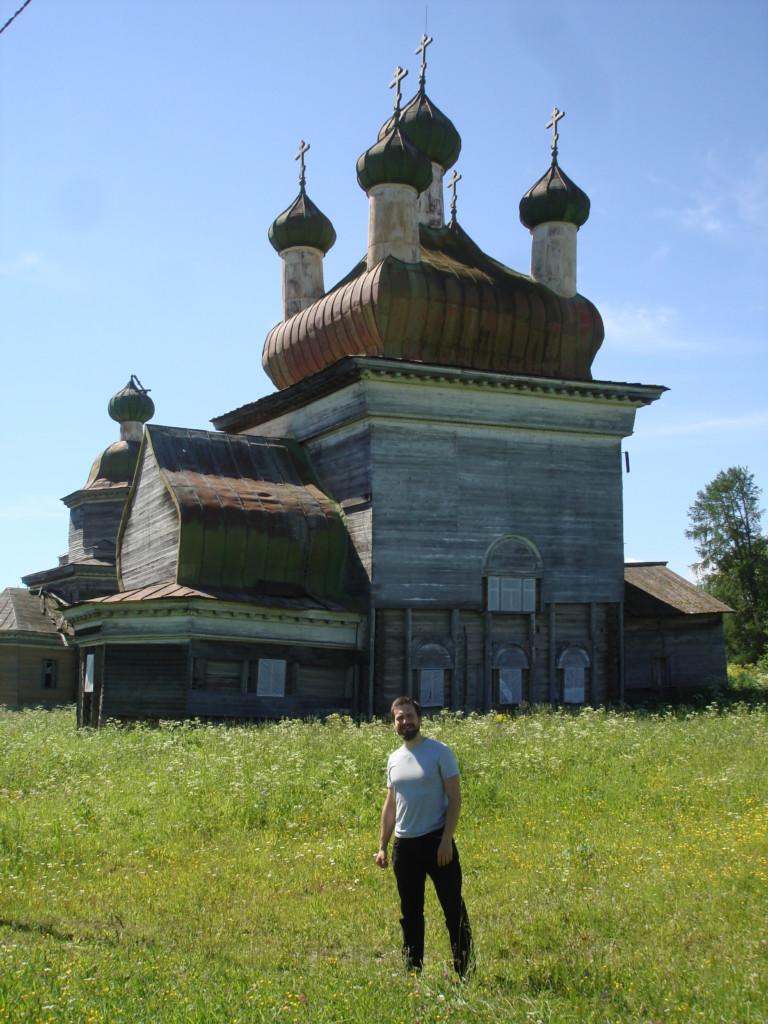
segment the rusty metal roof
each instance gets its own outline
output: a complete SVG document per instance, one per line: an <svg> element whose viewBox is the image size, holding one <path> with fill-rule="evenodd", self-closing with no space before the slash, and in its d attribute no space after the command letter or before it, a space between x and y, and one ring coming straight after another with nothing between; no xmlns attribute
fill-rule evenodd
<svg viewBox="0 0 768 1024"><path fill-rule="evenodd" d="M322 491L305 450L290 440L147 425L144 444L151 449L162 480L171 495L178 512L178 544L175 584L196 589L219 588L241 594L245 592L290 597L308 595L345 601L345 575L350 543L340 508ZM124 515L118 545L122 543L131 515L135 513L144 470L143 463ZM124 563L124 551L120 551L120 579L130 587L131 566Z"/></svg>
<svg viewBox="0 0 768 1024"><path fill-rule="evenodd" d="M99 597L88 599L88 604L108 605L146 603L162 601L181 601L194 599L229 602L289 611L312 610L344 611L349 610L349 605L336 602L331 599L321 599L307 596L295 597L267 593L244 595L242 590L237 590L213 587L190 587L179 584L172 580L167 580L150 585Z"/></svg>
<svg viewBox="0 0 768 1024"><path fill-rule="evenodd" d="M591 364L604 338L603 322L596 307L582 296L566 299L487 256L455 222L438 229L420 225L422 262L408 265L390 257L368 271L365 260L327 294L307 308L271 330L266 339L262 359L263 367L278 388L283 389L320 371L347 356L372 356L495 372L520 373L579 380L591 380Z"/></svg>
<svg viewBox="0 0 768 1024"><path fill-rule="evenodd" d="M627 614L633 616L719 614L731 612L732 609L668 568L665 562L625 563L625 609Z"/></svg>

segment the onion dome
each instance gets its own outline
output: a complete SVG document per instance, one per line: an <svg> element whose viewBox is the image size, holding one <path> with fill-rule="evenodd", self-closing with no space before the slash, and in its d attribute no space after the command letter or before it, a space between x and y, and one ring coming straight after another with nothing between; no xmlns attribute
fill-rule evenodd
<svg viewBox="0 0 768 1024"><path fill-rule="evenodd" d="M302 186L297 197L291 205L275 219L269 229L268 235L270 243L278 253L292 247L304 247L318 249L325 255L336 241L336 232L331 222L310 199Z"/></svg>
<svg viewBox="0 0 768 1024"><path fill-rule="evenodd" d="M446 170L455 164L458 159L461 148L461 137L453 124L427 96L422 85L412 100L401 110L400 125L417 148L429 158L432 163L436 163ZM379 139L383 138L393 126L393 117L380 130Z"/></svg>
<svg viewBox="0 0 768 1024"><path fill-rule="evenodd" d="M132 480L137 462L139 450L139 442L120 440L111 445L95 459L84 489L105 488L115 485L128 485Z"/></svg>
<svg viewBox="0 0 768 1024"><path fill-rule="evenodd" d="M520 219L523 225L531 230L543 223L552 222L572 223L578 228L584 224L588 218L590 210L590 199L559 167L555 160L547 172L526 192L519 205Z"/></svg>
<svg viewBox="0 0 768 1024"><path fill-rule="evenodd" d="M578 228L584 224L588 218L590 210L590 199L558 166L558 123L566 114L555 106L550 120L545 127L552 129L551 158L551 167L526 193L519 204L520 221L531 230L544 223L557 222L573 224Z"/></svg>
<svg viewBox="0 0 768 1024"><path fill-rule="evenodd" d="M398 123L392 125L389 132L358 158L357 165L357 177L360 187L367 192L374 186L380 184L400 184L412 186L419 194L429 187L432 181L432 167L430 159L413 144Z"/></svg>
<svg viewBox="0 0 768 1024"><path fill-rule="evenodd" d="M110 399L108 411L111 418L121 424L129 422L145 423L151 419L155 411L155 406L149 395L148 390L143 388L136 376L132 375L127 385Z"/></svg>

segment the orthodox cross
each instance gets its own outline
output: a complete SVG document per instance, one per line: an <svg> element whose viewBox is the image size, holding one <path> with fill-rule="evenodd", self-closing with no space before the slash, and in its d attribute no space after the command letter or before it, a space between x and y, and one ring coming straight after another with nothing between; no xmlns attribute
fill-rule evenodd
<svg viewBox="0 0 768 1024"><path fill-rule="evenodd" d="M401 97L400 82L408 75L408 71L399 66L396 69L393 81L389 84L389 88L395 88L395 104L394 106L395 120L399 120Z"/></svg>
<svg viewBox="0 0 768 1024"><path fill-rule="evenodd" d="M433 41L432 37L427 36L426 32L422 35L420 44L414 52L417 54L421 53L421 68L419 82L420 88L423 88L425 84L426 60L426 49Z"/></svg>
<svg viewBox="0 0 768 1024"><path fill-rule="evenodd" d="M310 145L301 139L300 143L299 150L294 159L300 160L300 175L299 179L300 183L300 187L302 191L304 190L306 181L305 174L305 167L304 154L310 149Z"/></svg>
<svg viewBox="0 0 768 1024"><path fill-rule="evenodd" d="M462 180L462 176L457 173L454 167L450 180L449 178L448 186L452 191L451 208L451 221L454 222L456 218L456 188L459 181Z"/></svg>
<svg viewBox="0 0 768 1024"><path fill-rule="evenodd" d="M551 147L552 158L553 164L557 162L557 145L559 138L559 134L557 130L557 122L564 117L565 113L564 111L559 111L557 107L554 106L551 119L546 125L546 128L552 128L553 132L553 137Z"/></svg>

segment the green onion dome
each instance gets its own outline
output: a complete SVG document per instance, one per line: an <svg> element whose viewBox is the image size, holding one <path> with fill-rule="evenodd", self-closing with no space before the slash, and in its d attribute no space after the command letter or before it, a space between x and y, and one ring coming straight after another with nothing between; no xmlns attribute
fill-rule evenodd
<svg viewBox="0 0 768 1024"><path fill-rule="evenodd" d="M402 184L412 186L419 194L429 188L432 181L432 166L429 157L418 149L403 130L400 124L393 121L389 131L370 148L361 155L357 162L357 177L360 187L367 192L374 186L380 184Z"/></svg>
<svg viewBox="0 0 768 1024"><path fill-rule="evenodd" d="M309 198L303 187L296 199L284 212L279 215L269 228L268 236L271 244L278 253L292 247L304 247L318 249L325 255L336 241L336 233L331 222Z"/></svg>
<svg viewBox="0 0 768 1024"><path fill-rule="evenodd" d="M112 485L126 485L132 481L138 458L140 444L135 441L120 440L112 444L94 460L85 489L106 488Z"/></svg>
<svg viewBox="0 0 768 1024"><path fill-rule="evenodd" d="M590 210L590 201L587 195L565 175L555 160L547 172L526 192L519 205L520 219L523 225L531 230L541 224L549 222L573 223L577 228L584 224L588 218Z"/></svg>
<svg viewBox="0 0 768 1024"><path fill-rule="evenodd" d="M400 125L417 148L432 161L446 170L453 166L458 159L461 149L461 137L450 119L429 99L422 87L402 110L400 114ZM380 130L379 139L383 138L393 126L393 117Z"/></svg>
<svg viewBox="0 0 768 1024"><path fill-rule="evenodd" d="M118 423L135 422L144 423L151 419L155 411L155 406L147 390L142 387L135 376L132 376L125 388L114 395L109 401L108 410L110 417Z"/></svg>

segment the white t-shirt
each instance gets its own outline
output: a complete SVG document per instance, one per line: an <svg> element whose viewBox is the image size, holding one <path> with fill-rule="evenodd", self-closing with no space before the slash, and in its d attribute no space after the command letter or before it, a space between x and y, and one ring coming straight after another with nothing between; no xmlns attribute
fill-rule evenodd
<svg viewBox="0 0 768 1024"><path fill-rule="evenodd" d="M447 745L425 736L420 744L411 749L403 746L390 755L387 765L387 787L394 792L396 807L395 837L414 838L442 829L445 823L447 800L443 787L443 780L460 774L454 754Z"/></svg>

